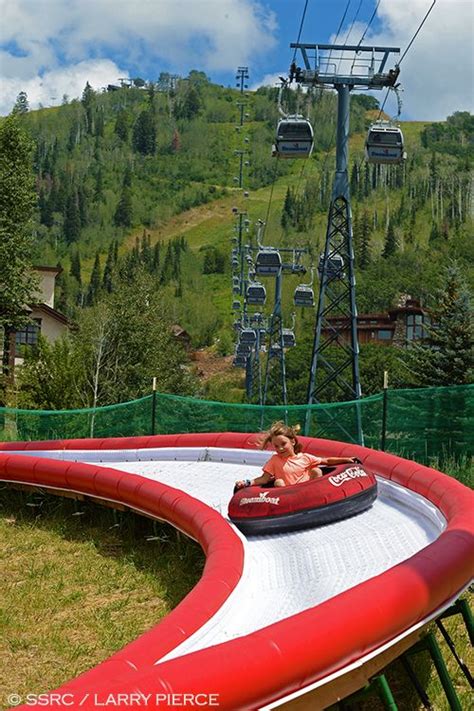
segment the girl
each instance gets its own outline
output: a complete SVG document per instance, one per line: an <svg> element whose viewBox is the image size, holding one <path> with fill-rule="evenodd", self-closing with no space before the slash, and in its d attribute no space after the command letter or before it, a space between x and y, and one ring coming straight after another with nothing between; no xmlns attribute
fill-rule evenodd
<svg viewBox="0 0 474 711"><path fill-rule="evenodd" d="M276 452L264 465L262 475L252 480L241 480L236 482L234 491L249 486L283 486L292 485L323 476L319 465L330 466L358 461L356 457L335 457L323 458L301 452L302 447L297 438L297 434L300 430L300 425L290 427L281 421L272 424L271 428L263 435L260 441L260 449L264 449L269 441Z"/></svg>

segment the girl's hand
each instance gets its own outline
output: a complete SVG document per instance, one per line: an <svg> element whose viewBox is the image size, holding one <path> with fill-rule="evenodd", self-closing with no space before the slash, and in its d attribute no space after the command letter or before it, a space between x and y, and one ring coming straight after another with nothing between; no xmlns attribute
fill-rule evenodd
<svg viewBox="0 0 474 711"><path fill-rule="evenodd" d="M251 484L250 480L240 480L235 483L234 490L234 494L241 489L246 487L251 486Z"/></svg>

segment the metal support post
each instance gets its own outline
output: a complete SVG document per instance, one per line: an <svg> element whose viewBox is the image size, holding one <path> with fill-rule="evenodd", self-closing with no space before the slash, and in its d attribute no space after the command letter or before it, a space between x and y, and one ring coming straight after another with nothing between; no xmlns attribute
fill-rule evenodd
<svg viewBox="0 0 474 711"><path fill-rule="evenodd" d="M153 377L152 390L152 402L151 425L151 435L156 435L156 377Z"/></svg>
<svg viewBox="0 0 474 711"><path fill-rule="evenodd" d="M266 370L262 405L267 405L268 394L270 384L276 382L275 372L275 367L278 367L279 373L279 388L281 395L281 403L286 406L287 404L287 394L285 360L285 355L283 345L282 319L281 306L282 278L282 269L280 268L275 280L275 299L273 311L270 320ZM278 360L278 365L272 367L272 361Z"/></svg>
<svg viewBox="0 0 474 711"><path fill-rule="evenodd" d="M393 711L398 711L398 707L392 694L390 687L386 678L384 674L380 674L375 677L371 680L373 684L377 687L379 695L386 709Z"/></svg>
<svg viewBox="0 0 474 711"><path fill-rule="evenodd" d="M365 687L346 698L339 703L339 708L343 711L358 707L357 703L358 701L375 692L379 697L383 703L385 708L391 711L398 711L398 707L396 703L387 680L384 674L380 674L373 677Z"/></svg>
<svg viewBox="0 0 474 711"><path fill-rule="evenodd" d="M388 371L384 371L383 393L382 410L382 425L381 440L380 447L381 451L385 451L386 443L387 418L388 390Z"/></svg>
<svg viewBox="0 0 474 711"><path fill-rule="evenodd" d="M439 677L450 707L451 711L462 711L461 705L438 645L434 634L430 632L421 640L416 644L406 653L411 655L421 651L428 651L437 671Z"/></svg>
<svg viewBox="0 0 474 711"><path fill-rule="evenodd" d="M460 669L464 675L466 679L472 688L474 688L474 681L469 669L462 659L458 654L453 641L440 619L436 619L436 624L455 659Z"/></svg>
<svg viewBox="0 0 474 711"><path fill-rule="evenodd" d="M416 674L408 658L404 653L399 659L407 674L413 684L424 707L429 710L433 708L432 707L428 696Z"/></svg>
<svg viewBox="0 0 474 711"><path fill-rule="evenodd" d="M460 598L452 605L440 615L439 619L444 619L455 614L461 614L462 616L468 633L471 646L474 646L474 622L472 613L468 603L464 598Z"/></svg>

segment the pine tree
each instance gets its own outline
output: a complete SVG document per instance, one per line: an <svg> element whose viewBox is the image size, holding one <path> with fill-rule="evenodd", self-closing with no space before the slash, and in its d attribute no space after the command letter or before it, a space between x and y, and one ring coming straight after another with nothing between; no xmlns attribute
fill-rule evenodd
<svg viewBox="0 0 474 711"><path fill-rule="evenodd" d="M87 131L90 135L94 134L94 113L95 97L95 93L88 81L87 82L82 95L81 102L83 106L85 112L86 118L86 125Z"/></svg>
<svg viewBox="0 0 474 711"><path fill-rule="evenodd" d="M103 107L98 107L96 111L95 118L95 134L96 138L103 137L104 135L105 122L104 119L104 112ZM98 146L98 143L95 144Z"/></svg>
<svg viewBox="0 0 474 711"><path fill-rule="evenodd" d="M371 192L370 171L370 167L368 163L365 163L364 171L363 192L363 197L367 197L369 196Z"/></svg>
<svg viewBox="0 0 474 711"><path fill-rule="evenodd" d="M153 155L156 151L156 120L153 112L148 109L141 112L136 121L133 130L133 136L132 143L134 150L144 155Z"/></svg>
<svg viewBox="0 0 474 711"><path fill-rule="evenodd" d="M147 100L148 106L151 112L154 114L156 110L155 99L156 93L155 89L155 85L154 83L150 81L147 88Z"/></svg>
<svg viewBox="0 0 474 711"><path fill-rule="evenodd" d="M474 382L474 323L471 296L462 276L461 268L455 261L446 266L444 286L437 295L436 305L432 312L432 327L427 327L428 341L422 344L413 344L406 355L411 372L417 376L418 384L425 386L440 386L469 384Z"/></svg>
<svg viewBox="0 0 474 711"><path fill-rule="evenodd" d="M88 222L88 197L84 185L81 185L78 190L78 207L79 211L80 223L81 227L87 226Z"/></svg>
<svg viewBox="0 0 474 711"><path fill-rule="evenodd" d="M28 100L27 93L21 90L18 95L14 106L12 110L12 114L18 115L22 115L26 114L29 110L29 104Z"/></svg>
<svg viewBox="0 0 474 711"><path fill-rule="evenodd" d="M111 243L109 247L106 263L104 269L102 284L103 288L106 292L111 293L113 289L114 258L114 243Z"/></svg>
<svg viewBox="0 0 474 711"><path fill-rule="evenodd" d="M79 285L82 286L81 268L81 264L79 251L74 251L71 255L70 275L75 278Z"/></svg>
<svg viewBox="0 0 474 711"><path fill-rule="evenodd" d="M382 254L382 258L388 258L395 254L397 249L397 245L395 231L393 225L391 221L389 221L387 229L384 247Z"/></svg>
<svg viewBox="0 0 474 711"><path fill-rule="evenodd" d="M114 130L115 134L125 143L129 142L128 141L130 130L130 117L128 113L125 109L121 109L117 115Z"/></svg>
<svg viewBox="0 0 474 711"><path fill-rule="evenodd" d="M360 248L359 265L361 269L365 269L370 264L370 236L371 232L370 225L370 216L366 208L362 214L362 218L360 224Z"/></svg>
<svg viewBox="0 0 474 711"><path fill-rule="evenodd" d="M5 340L3 351L3 360L4 372L8 373L8 345L10 332L16 330L28 320L24 305L32 301L37 284L31 273L31 221L37 199L32 165L33 143L26 131L22 127L16 115L12 115L3 119L0 124L0 327L4 328Z"/></svg>
<svg viewBox="0 0 474 711"><path fill-rule="evenodd" d="M70 244L78 240L81 228L81 223L77 190L72 189L67 200L63 229L66 242Z"/></svg>
<svg viewBox="0 0 474 711"><path fill-rule="evenodd" d="M291 225L294 225L295 217L297 210L297 206L295 196L293 191L289 186L286 193L285 200L283 206L281 218L281 224L284 230L288 230Z"/></svg>
<svg viewBox="0 0 474 711"><path fill-rule="evenodd" d="M97 302L98 296L100 291L101 283L101 276L100 259L99 252L97 252L96 255L92 271L86 299L87 305L91 306Z"/></svg>
<svg viewBox="0 0 474 711"><path fill-rule="evenodd" d="M130 188L132 187L132 168L130 164L128 164L125 169L124 173L123 182L123 187Z"/></svg>
<svg viewBox="0 0 474 711"><path fill-rule="evenodd" d="M140 250L140 258L141 262L148 272L152 272L153 264L153 260L150 240L150 236L146 232L144 229L141 241Z"/></svg>
<svg viewBox="0 0 474 711"><path fill-rule="evenodd" d="M176 110L177 118L191 120L199 115L202 107L202 102L198 91L194 84L188 84L188 86L183 100L177 105Z"/></svg>
<svg viewBox="0 0 474 711"><path fill-rule="evenodd" d="M57 262L57 266L60 271L56 278L55 285L55 307L60 313L67 314L69 310L69 303L70 299L69 284L68 280L63 270L61 262Z"/></svg>
<svg viewBox="0 0 474 711"><path fill-rule="evenodd" d="M153 250L153 254L152 269L154 274L157 274L160 266L160 243L161 242L157 241L154 246Z"/></svg>
<svg viewBox="0 0 474 711"><path fill-rule="evenodd" d="M350 191L352 196L357 197L359 193L359 165L355 162L352 168L350 182Z"/></svg>
<svg viewBox="0 0 474 711"><path fill-rule="evenodd" d="M132 225L133 217L133 209L131 188L123 186L121 196L116 208L114 215L114 222L116 226L129 227Z"/></svg>
<svg viewBox="0 0 474 711"><path fill-rule="evenodd" d="M95 202L103 202L104 198L103 172L102 166L99 165L96 172L95 176L94 197Z"/></svg>

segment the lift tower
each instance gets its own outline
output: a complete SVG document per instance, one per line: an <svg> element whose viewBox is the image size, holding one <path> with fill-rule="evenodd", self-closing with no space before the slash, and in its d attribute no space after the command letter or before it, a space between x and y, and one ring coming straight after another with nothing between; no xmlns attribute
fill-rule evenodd
<svg viewBox="0 0 474 711"><path fill-rule="evenodd" d="M359 350L357 332L357 319L351 210L348 174L348 154L350 91L356 89L378 89L394 86L398 78L399 68L385 70L390 53L399 53L399 48L341 45L292 43L290 47L300 51L304 66L299 68L294 62L290 69L290 79L305 86L336 89L338 97L336 158L336 168L329 211L325 245L319 264L320 287L307 398L308 405L319 401L322 394L329 385L336 386L342 400L358 400L361 396L359 369ZM355 436L359 443L363 443L363 438L360 409L356 408ZM331 362L329 346L337 346L341 353L336 362ZM310 434L312 410L308 410L305 426L305 434ZM324 374L317 380L321 368Z"/></svg>

